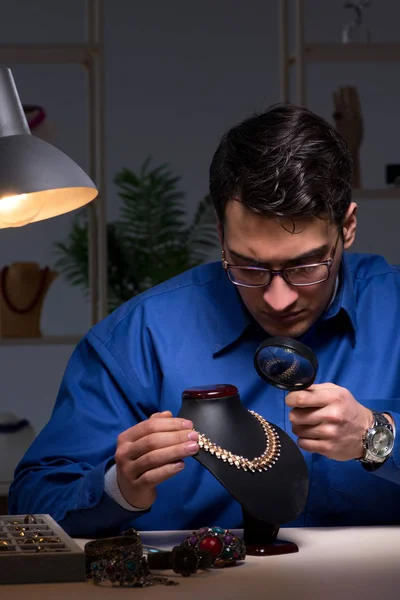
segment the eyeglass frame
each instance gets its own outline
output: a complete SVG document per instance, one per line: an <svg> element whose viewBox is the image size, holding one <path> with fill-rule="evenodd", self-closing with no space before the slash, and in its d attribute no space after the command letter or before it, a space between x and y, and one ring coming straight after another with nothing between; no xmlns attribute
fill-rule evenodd
<svg viewBox="0 0 400 600"><path fill-rule="evenodd" d="M225 257L225 251L222 247L222 265L231 283L237 286L251 288L260 288L269 286L274 276L281 276L287 284L293 287L305 287L322 283L328 280L330 276L332 264L333 264L341 232L339 231L335 244L332 248L328 259L324 261L316 263L293 266L294 267L286 267L279 270L275 270L267 268L248 265L235 265L228 262ZM302 268L317 267L320 266L327 266L327 277L316 282L308 283L293 283L288 281L285 276L285 273L290 270ZM270 274L270 280L265 284L246 284L233 281L229 275L229 268L237 268L249 271L253 270L262 271Z"/></svg>

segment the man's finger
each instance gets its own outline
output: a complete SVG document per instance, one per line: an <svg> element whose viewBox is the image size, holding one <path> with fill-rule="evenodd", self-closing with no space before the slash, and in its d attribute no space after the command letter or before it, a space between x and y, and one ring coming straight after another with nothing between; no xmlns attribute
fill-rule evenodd
<svg viewBox="0 0 400 600"><path fill-rule="evenodd" d="M133 442L153 433L162 432L179 431L183 429L189 430L193 429L193 423L186 419L170 417L166 417L164 418L151 418L135 425L121 433L118 439L120 443L129 442Z"/></svg>
<svg viewBox="0 0 400 600"><path fill-rule="evenodd" d="M316 440L335 440L338 434L338 430L336 426L327 423L314 426L303 426L293 425L292 428L293 434L299 438L309 439Z"/></svg>
<svg viewBox="0 0 400 600"><path fill-rule="evenodd" d="M325 456L330 457L334 451L334 443L329 440L314 439L302 438L298 438L297 443L299 447L305 451L312 453L316 453L321 454Z"/></svg>
<svg viewBox="0 0 400 600"><path fill-rule="evenodd" d="M159 418L168 417L172 417L172 412L170 411L165 411L161 412L158 412L154 413L149 417L152 418Z"/></svg>
<svg viewBox="0 0 400 600"><path fill-rule="evenodd" d="M144 474L147 472L172 463L175 463L183 459L194 455L198 453L199 447L197 443L193 441L187 441L187 442L161 449L155 450L140 457L129 465L130 476L132 480L137 480Z"/></svg>
<svg viewBox="0 0 400 600"><path fill-rule="evenodd" d="M125 445L124 453L128 460L135 460L153 451L171 447L172 446L198 441L198 433L191 430L178 430L180 431L166 432L158 432L142 438L133 443L129 443Z"/></svg>
<svg viewBox="0 0 400 600"><path fill-rule="evenodd" d="M285 398L286 406L294 408L321 408L329 404L337 399L338 388L332 384L316 384L309 387L309 389L291 392Z"/></svg>
<svg viewBox="0 0 400 600"><path fill-rule="evenodd" d="M323 413L324 409L314 408L292 408L289 413L289 419L292 425L297 425L314 426L324 421L324 415Z"/></svg>
<svg viewBox="0 0 400 600"><path fill-rule="evenodd" d="M296 392L291 392L285 397L285 402L288 407L295 408L320 408L327 405L328 402L327 398L327 394L319 392L314 392L310 390L303 390Z"/></svg>
<svg viewBox="0 0 400 600"><path fill-rule="evenodd" d="M161 467L155 468L144 473L137 479L135 483L135 487L144 486L153 488L175 475L184 469L185 463L181 460L168 464Z"/></svg>

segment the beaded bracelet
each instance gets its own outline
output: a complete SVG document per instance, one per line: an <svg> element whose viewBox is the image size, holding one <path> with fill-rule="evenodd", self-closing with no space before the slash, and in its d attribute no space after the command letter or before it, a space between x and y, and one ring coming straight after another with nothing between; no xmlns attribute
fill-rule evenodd
<svg viewBox="0 0 400 600"><path fill-rule="evenodd" d="M134 535L115 537L90 541L85 544L86 570L87 577L97 585L109 580L113 586L134 587L145 587L157 584L173 585L177 582L170 582L166 577L154 576L150 571L147 560L143 553L143 549L139 534Z"/></svg>

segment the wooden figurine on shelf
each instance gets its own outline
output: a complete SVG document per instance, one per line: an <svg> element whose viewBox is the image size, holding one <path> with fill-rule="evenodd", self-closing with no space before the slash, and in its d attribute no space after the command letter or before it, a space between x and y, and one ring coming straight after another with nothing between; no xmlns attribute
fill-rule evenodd
<svg viewBox="0 0 400 600"><path fill-rule="evenodd" d="M371 36L369 28L363 23L363 13L364 9L370 6L371 2L368 0L352 0L346 2L343 6L346 8L353 9L355 12L354 20L350 23L345 25L342 30L342 43L346 44L351 43L371 43Z"/></svg>
<svg viewBox="0 0 400 600"><path fill-rule="evenodd" d="M0 272L0 338L30 338L41 337L40 323L41 317L41 312L45 296L51 284L57 276L57 272L52 270L48 267L41 269L37 263L31 262L16 262L9 266L3 267Z"/></svg>
<svg viewBox="0 0 400 600"><path fill-rule="evenodd" d="M333 92L333 100L334 108L333 117L337 131L342 135L346 142L353 160L354 167L353 174L353 188L361 188L360 155L360 148L363 138L364 128L360 102L358 93L356 88L351 86L343 86Z"/></svg>

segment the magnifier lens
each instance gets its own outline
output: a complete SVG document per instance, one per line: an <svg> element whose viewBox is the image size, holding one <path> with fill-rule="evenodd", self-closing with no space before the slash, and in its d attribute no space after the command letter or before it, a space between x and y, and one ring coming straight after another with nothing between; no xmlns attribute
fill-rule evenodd
<svg viewBox="0 0 400 600"><path fill-rule="evenodd" d="M257 349L254 360L255 367L259 375L268 382L276 387L290 391L308 388L314 382L318 368L318 362L316 357L310 348L298 341L288 338L278 336L266 340Z"/></svg>

